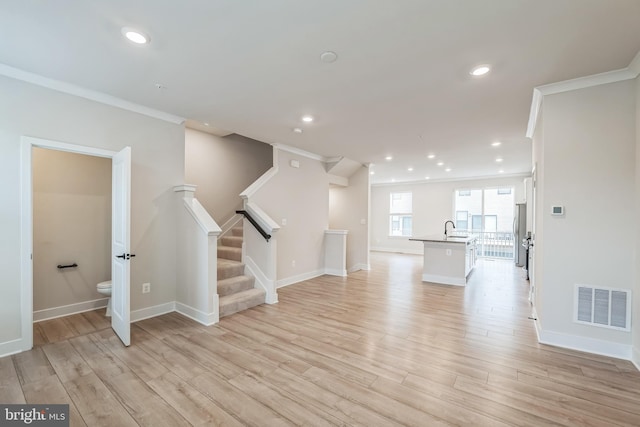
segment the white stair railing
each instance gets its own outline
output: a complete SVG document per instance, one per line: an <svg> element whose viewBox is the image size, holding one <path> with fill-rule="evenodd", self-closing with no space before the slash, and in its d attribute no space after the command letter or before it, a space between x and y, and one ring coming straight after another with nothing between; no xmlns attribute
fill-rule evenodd
<svg viewBox="0 0 640 427"><path fill-rule="evenodd" d="M243 254L242 258L248 273L255 278L255 283L266 291L265 302L269 304L278 303L278 298L276 289L277 269L277 236L280 226L254 203L245 200L244 209L246 213L243 225ZM253 221L249 220L249 216Z"/></svg>
<svg viewBox="0 0 640 427"><path fill-rule="evenodd" d="M181 313L205 325L210 325L219 322L219 299L217 291L217 239L221 232L220 228L202 205L194 198L195 186L187 185L174 187L174 191L182 194L182 209L178 209L178 281L176 291L176 311Z"/></svg>

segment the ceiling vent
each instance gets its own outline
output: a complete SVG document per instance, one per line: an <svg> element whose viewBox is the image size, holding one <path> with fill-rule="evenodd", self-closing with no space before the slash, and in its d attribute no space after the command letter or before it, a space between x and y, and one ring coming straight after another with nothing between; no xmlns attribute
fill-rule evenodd
<svg viewBox="0 0 640 427"><path fill-rule="evenodd" d="M629 331L630 327L631 299L631 294L630 290L607 288L599 288L583 285L576 285L575 291L574 310L574 321L578 323Z"/></svg>

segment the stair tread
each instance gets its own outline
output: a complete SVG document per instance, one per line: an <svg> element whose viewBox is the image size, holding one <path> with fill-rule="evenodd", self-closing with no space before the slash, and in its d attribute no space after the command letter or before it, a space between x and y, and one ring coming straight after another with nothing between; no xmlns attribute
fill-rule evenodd
<svg viewBox="0 0 640 427"><path fill-rule="evenodd" d="M245 264L240 261L237 261L224 258L218 258L218 267L233 267L243 265Z"/></svg>
<svg viewBox="0 0 640 427"><path fill-rule="evenodd" d="M217 286L217 292L220 297L222 297L230 295L254 288L255 280L252 276L240 275L229 278L223 279L218 281Z"/></svg>
<svg viewBox="0 0 640 427"><path fill-rule="evenodd" d="M218 280L224 280L229 278L243 275L245 268L245 264L240 261L238 261L226 258L222 258L218 257L217 262L217 274Z"/></svg>
<svg viewBox="0 0 640 427"><path fill-rule="evenodd" d="M258 295L262 295L266 294L265 290L258 288L251 289L232 294L226 296L220 297L219 301L221 306L229 304L251 298Z"/></svg>
<svg viewBox="0 0 640 427"><path fill-rule="evenodd" d="M221 245L223 245L229 247L234 247L241 248L243 243L243 237L241 236L223 236L219 241Z"/></svg>
<svg viewBox="0 0 640 427"><path fill-rule="evenodd" d="M246 280L251 280L252 278L251 276L245 275L237 275L239 276L235 276L228 278L218 280L218 287L222 284L232 283L245 281Z"/></svg>
<svg viewBox="0 0 640 427"><path fill-rule="evenodd" d="M237 241L241 241L243 240L243 236L229 235L225 235L227 236L224 236L220 239L227 239Z"/></svg>
<svg viewBox="0 0 640 427"><path fill-rule="evenodd" d="M241 261L242 257L242 249L237 247L219 245L217 248L217 254L218 258L229 259Z"/></svg>

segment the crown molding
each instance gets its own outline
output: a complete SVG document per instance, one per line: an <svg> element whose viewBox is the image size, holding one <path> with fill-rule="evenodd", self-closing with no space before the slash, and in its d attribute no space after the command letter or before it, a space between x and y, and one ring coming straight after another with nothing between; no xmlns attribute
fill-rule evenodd
<svg viewBox="0 0 640 427"><path fill-rule="evenodd" d="M390 183L389 182L379 183L371 183L370 185L373 187L396 186L411 185L416 185L440 183L456 182L467 181L490 180L513 178L524 178L531 177L531 173L516 173L512 174L489 175L485 176L464 177L458 178L436 179L424 180L406 181L402 181Z"/></svg>
<svg viewBox="0 0 640 427"><path fill-rule="evenodd" d="M540 86L534 88L533 93L528 125L526 132L526 137L533 138L540 110L544 96L554 94L576 90L628 80L634 79L640 75L640 52L638 52L627 68L621 69L583 77Z"/></svg>
<svg viewBox="0 0 640 427"><path fill-rule="evenodd" d="M538 89L534 87L533 93L528 124L525 136L532 139L535 132L535 128L537 124L538 116L541 108L543 97L542 92Z"/></svg>
<svg viewBox="0 0 640 427"><path fill-rule="evenodd" d="M323 156L313 153L294 147L277 143L272 144L272 146L277 149L306 157L315 160L327 163L327 159Z"/></svg>
<svg viewBox="0 0 640 427"><path fill-rule="evenodd" d="M635 73L637 75L635 76L640 75L640 50L637 55L633 59L628 67L628 69Z"/></svg>
<svg viewBox="0 0 640 427"><path fill-rule="evenodd" d="M0 75L29 83L60 92L72 95L100 103L140 114L157 119L176 124L182 124L185 120L184 118L137 104L100 92L91 90L22 70L0 63Z"/></svg>
<svg viewBox="0 0 640 427"><path fill-rule="evenodd" d="M591 87L628 80L637 77L638 73L636 73L628 67L627 68L578 78L540 86L539 85L536 89L540 91L543 96L581 89Z"/></svg>

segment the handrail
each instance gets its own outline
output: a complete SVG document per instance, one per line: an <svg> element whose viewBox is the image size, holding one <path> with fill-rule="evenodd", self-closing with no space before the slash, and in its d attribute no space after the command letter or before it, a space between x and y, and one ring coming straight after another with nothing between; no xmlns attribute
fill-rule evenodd
<svg viewBox="0 0 640 427"><path fill-rule="evenodd" d="M260 233L266 240L268 242L272 236L262 229L262 228L251 216L246 210L236 210L236 214L239 214L244 215L245 218L249 220L249 221Z"/></svg>

